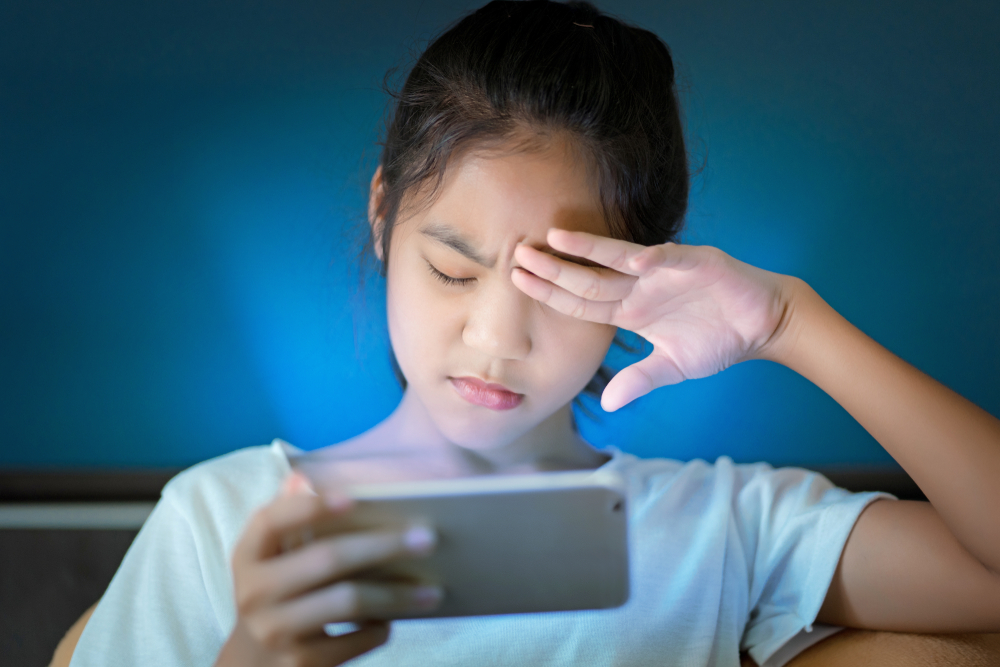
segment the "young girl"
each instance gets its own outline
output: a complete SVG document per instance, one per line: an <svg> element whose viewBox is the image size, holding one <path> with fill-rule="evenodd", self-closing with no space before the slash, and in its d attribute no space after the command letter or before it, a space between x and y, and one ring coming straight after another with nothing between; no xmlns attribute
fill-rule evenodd
<svg viewBox="0 0 1000 667"><path fill-rule="evenodd" d="M462 20L426 48L398 96L369 194L372 246L386 276L389 334L406 392L389 418L353 440L306 455L281 441L235 452L196 466L171 480L83 631L71 665L335 665L352 659L356 665L739 665L741 651L760 665L779 665L841 627L936 633L1000 631L1000 422L886 351L838 315L804 281L751 267L714 248L675 245L687 203L688 169L668 49L655 35L602 15L586 3L494 2ZM598 469L619 472L628 487L633 595L624 606L611 610L398 622L392 625L366 621L378 612L432 608L447 593L435 588L362 581L355 576L369 566L433 551L435 535L423 528L347 533L304 541L314 523L352 509L338 489L345 482ZM603 409L613 411L658 387L713 374L748 358L785 364L818 385L853 415L918 482L930 503L897 501L878 493L850 494L812 472L753 465L639 459L615 449L595 450L575 430L570 404L581 391L600 391ZM653 353L606 381L602 362L619 328L652 342ZM339 635L327 630L336 622L356 622L356 630Z"/></svg>

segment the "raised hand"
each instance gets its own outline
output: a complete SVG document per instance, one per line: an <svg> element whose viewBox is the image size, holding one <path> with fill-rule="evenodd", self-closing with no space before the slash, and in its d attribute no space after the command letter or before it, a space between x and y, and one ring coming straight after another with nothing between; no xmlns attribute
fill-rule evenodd
<svg viewBox="0 0 1000 667"><path fill-rule="evenodd" d="M689 246L670 243L648 247L587 233L550 229L546 240L554 251L588 260L599 267L582 266L523 244L514 255L520 266L512 271L511 279L521 291L558 311L577 318L616 326L640 335L654 345L651 355L619 372L606 387L601 400L603 409L613 411L658 387L715 374L736 363L759 356L774 343L788 320L790 277L755 268L709 246Z"/></svg>

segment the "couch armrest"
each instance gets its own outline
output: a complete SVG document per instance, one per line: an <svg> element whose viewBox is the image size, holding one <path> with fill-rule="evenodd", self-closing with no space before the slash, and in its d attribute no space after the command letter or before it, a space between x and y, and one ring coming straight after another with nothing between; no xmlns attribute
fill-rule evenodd
<svg viewBox="0 0 1000 667"><path fill-rule="evenodd" d="M915 665L922 667L997 667L1000 663L1000 633L939 635L884 632L846 629L814 645L788 663L785 667L911 667ZM68 667L73 651L86 624L97 605L96 601L70 628L57 647L49 667ZM744 656L741 665L745 667L757 667L752 660Z"/></svg>
<svg viewBox="0 0 1000 667"><path fill-rule="evenodd" d="M957 634L949 635L900 633L846 629L814 645L789 662L786 667L996 667L1000 664L1000 634ZM744 655L742 667L757 667L753 661Z"/></svg>

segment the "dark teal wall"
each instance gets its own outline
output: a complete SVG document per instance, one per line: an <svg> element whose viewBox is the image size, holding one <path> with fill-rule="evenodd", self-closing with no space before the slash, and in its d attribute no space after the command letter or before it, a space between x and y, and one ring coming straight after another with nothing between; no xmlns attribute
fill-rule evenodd
<svg viewBox="0 0 1000 667"><path fill-rule="evenodd" d="M179 466L279 436L310 449L353 436L389 413L399 394L388 369L378 281L360 294L350 270L384 97L378 89L383 73L473 3L369 1L31 2L0 2L0 466ZM635 2L604 7L659 33L671 46L684 81L686 114L696 158L706 165L695 183L686 241L715 244L744 261L804 278L842 313L897 354L999 415L1000 205L997 160L1000 149L1000 8L994 3ZM768 460L780 464L880 463L890 459L835 403L791 371L754 361L712 378L663 389L619 413L581 422L586 436L646 455Z"/></svg>

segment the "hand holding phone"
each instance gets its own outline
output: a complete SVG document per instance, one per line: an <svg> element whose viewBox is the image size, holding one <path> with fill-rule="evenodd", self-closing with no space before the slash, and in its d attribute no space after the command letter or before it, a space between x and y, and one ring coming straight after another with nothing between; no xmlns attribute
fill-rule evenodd
<svg viewBox="0 0 1000 667"><path fill-rule="evenodd" d="M254 514L234 550L232 558L237 615L237 623L215 662L216 667L300 664L340 664L385 643L389 633L386 622L375 620L429 609L441 600L440 589L399 581L359 580L356 575L399 559L425 556L434 549L434 537L425 527L395 526L373 526L365 529L334 531L310 540L314 527L351 515L355 503L344 495L322 498L307 490L304 476L294 472L277 498ZM332 638L323 629L331 622L354 622L355 630Z"/></svg>

